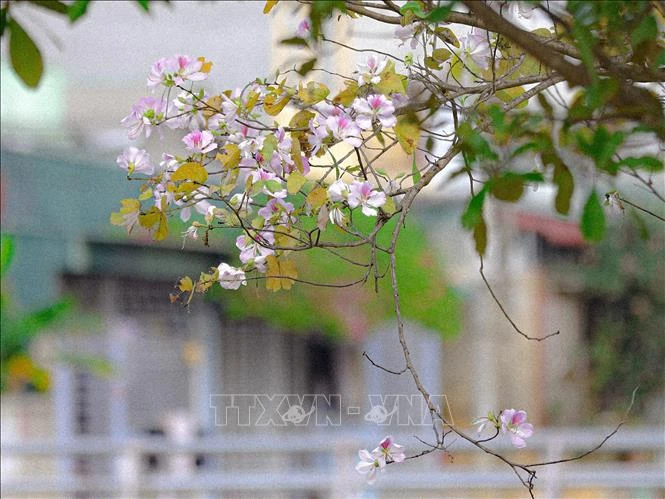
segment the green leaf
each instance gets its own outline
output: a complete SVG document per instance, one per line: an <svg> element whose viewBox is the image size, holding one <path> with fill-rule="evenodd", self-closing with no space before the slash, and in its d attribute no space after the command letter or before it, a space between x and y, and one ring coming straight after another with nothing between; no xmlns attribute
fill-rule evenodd
<svg viewBox="0 0 665 499"><path fill-rule="evenodd" d="M657 172L663 170L664 166L663 162L657 158L652 156L642 156L640 157L631 157L623 158L619 163L619 165L624 165L629 167L633 169L639 169L641 168L651 172Z"/></svg>
<svg viewBox="0 0 665 499"><path fill-rule="evenodd" d="M448 15L452 10L454 3L453 1L448 4L434 9L426 15L424 19L430 22L435 23L445 20Z"/></svg>
<svg viewBox="0 0 665 499"><path fill-rule="evenodd" d="M308 46L308 44L306 40L302 38L298 37L290 37L292 38L287 38L279 41L281 42L278 42L283 45L296 46Z"/></svg>
<svg viewBox="0 0 665 499"><path fill-rule="evenodd" d="M580 227L585 240L594 243L601 241L604 236L606 227L603 209L596 191L594 189L590 194L584 206Z"/></svg>
<svg viewBox="0 0 665 499"><path fill-rule="evenodd" d="M434 70L439 70L442 68L441 63L437 61L434 57L429 56L425 56L424 63L427 68Z"/></svg>
<svg viewBox="0 0 665 499"><path fill-rule="evenodd" d="M7 25L10 31L9 38L9 48L11 63L16 73L27 86L34 88L39 84L43 73L43 61L39 49L31 38L15 20L11 19Z"/></svg>
<svg viewBox="0 0 665 499"><path fill-rule="evenodd" d="M304 76L311 71L314 67L317 61L317 57L309 60L304 63L297 69L297 73L301 75L302 76Z"/></svg>
<svg viewBox="0 0 665 499"><path fill-rule="evenodd" d="M444 48L437 48L432 51L432 56L436 61L440 62L444 62L448 59L449 59L451 55L450 51Z"/></svg>
<svg viewBox="0 0 665 499"><path fill-rule="evenodd" d="M136 2L139 6L141 8L146 12L149 12L149 0L136 0Z"/></svg>
<svg viewBox="0 0 665 499"><path fill-rule="evenodd" d="M29 0L32 4L52 11L61 14L68 14L68 5L67 5L61 1L55 0Z"/></svg>
<svg viewBox="0 0 665 499"><path fill-rule="evenodd" d="M641 22L631 33L631 44L633 48L638 47L641 43L656 39L658 36L658 27L656 19L653 15L647 15Z"/></svg>
<svg viewBox="0 0 665 499"><path fill-rule="evenodd" d="M417 165L416 159L416 155L414 152L413 156L412 167L412 173L413 183L414 185L418 183L421 179L421 175Z"/></svg>
<svg viewBox="0 0 665 499"><path fill-rule="evenodd" d="M561 161L559 161L554 163L553 183L557 185L558 188L555 200L555 207L558 213L565 215L567 215L570 209L570 204L574 189L574 180L572 174L565 164Z"/></svg>
<svg viewBox="0 0 665 499"><path fill-rule="evenodd" d="M7 26L8 20L8 11L7 7L3 7L1 8L0 9L0 37L4 35L5 27Z"/></svg>
<svg viewBox="0 0 665 499"><path fill-rule="evenodd" d="M15 249L14 245L14 241L12 237L7 235L2 235L1 239L0 250L0 273L2 273L4 278L5 271L7 271L13 259Z"/></svg>
<svg viewBox="0 0 665 499"><path fill-rule="evenodd" d="M482 136L478 130L473 128L470 123L466 122L460 124L457 131L458 135L461 140L461 145L463 150L467 155L470 161L474 161L478 158L483 158L495 160L499 157L497 155L492 149L487 141Z"/></svg>
<svg viewBox="0 0 665 499"><path fill-rule="evenodd" d="M400 12L403 15L409 13L407 12L411 12L419 17L424 17L426 14L423 9L423 3L420 1L408 1L401 7Z"/></svg>
<svg viewBox="0 0 665 499"><path fill-rule="evenodd" d="M473 232L473 236L475 244L475 248L477 252L480 256L484 256L487 245L487 228L486 224L484 220L481 215L479 223L475 225Z"/></svg>
<svg viewBox="0 0 665 499"><path fill-rule="evenodd" d="M69 6L68 13L71 22L74 22L81 18L86 12L89 4L89 0L76 0Z"/></svg>
<svg viewBox="0 0 665 499"><path fill-rule="evenodd" d="M475 228L478 224L482 222L483 205L487 192L487 187L484 187L472 197L466 209L461 218L461 221L464 228L469 229Z"/></svg>
<svg viewBox="0 0 665 499"><path fill-rule="evenodd" d="M524 179L519 175L509 172L507 172L501 176L493 178L489 184L492 195L497 199L508 202L514 202L520 199L524 190Z"/></svg>

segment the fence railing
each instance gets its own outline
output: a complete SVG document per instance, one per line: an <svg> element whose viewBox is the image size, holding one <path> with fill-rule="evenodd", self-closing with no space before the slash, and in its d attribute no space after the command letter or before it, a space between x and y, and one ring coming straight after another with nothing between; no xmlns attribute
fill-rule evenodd
<svg viewBox="0 0 665 499"><path fill-rule="evenodd" d="M304 492L315 497L354 497L367 486L354 470L358 447L374 447L377 434L343 431L319 431L300 434L222 434L179 442L162 437L141 437L116 440L105 437L80 437L64 442L38 440L2 444L2 497L113 497L134 498L150 496L217 497L226 492L286 497ZM555 498L576 490L596 490L600 497L623 497L637 494L641 497L663 497L665 492L664 428L658 427L623 428L592 455L580 461L539 468L536 489L536 497ZM379 496L399 492L407 497L441 496L445 492L453 496L492 491L494 496L525 494L510 468L475 450L466 441L451 442L448 454L438 453L389 468L371 488ZM493 441L493 448L503 450L523 462L549 461L570 457L596 446L611 428L542 428L530 439L526 450L512 451L506 438ZM409 435L395 436L412 452L423 446Z"/></svg>

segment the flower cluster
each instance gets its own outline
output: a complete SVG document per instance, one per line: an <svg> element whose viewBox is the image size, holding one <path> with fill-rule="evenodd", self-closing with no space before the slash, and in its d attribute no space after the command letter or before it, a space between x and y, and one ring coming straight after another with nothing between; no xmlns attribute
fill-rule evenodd
<svg viewBox="0 0 665 499"><path fill-rule="evenodd" d="M356 467L357 472L368 475L366 479L368 484L373 484L377 477L377 472L383 472L387 464L393 463L400 463L404 461L406 457L402 446L394 443L392 436L386 436L371 453L366 449L359 450L359 456L360 460Z"/></svg>
<svg viewBox="0 0 665 499"><path fill-rule="evenodd" d="M321 232L330 224L348 228L356 208L366 217L377 217L394 189L395 181L384 174L361 175L359 167L338 169L334 182L309 176L312 162L340 143L358 149L373 135L397 125L393 98L403 104L406 96L397 89L376 86L384 79L399 81L393 66L375 56L369 56L356 72L360 87L345 100L327 98L330 90L318 81L295 89L282 82L256 81L245 88L213 94L192 87L207 78L212 64L204 59L179 55L160 59L152 65L147 80L148 90L163 89L161 97L151 95L141 98L122 121L130 139L149 138L156 128L162 137L164 128L181 133L181 153L165 153L157 166L145 149L130 147L117 157L117 164L131 177L140 174L147 176L138 199L124 200L122 210L112 216L112 222L130 230L139 226L152 232L156 240L168 235L168 217L176 211L186 223L194 214L199 216L183 234L184 239L198 239L201 232L206 245L210 231L222 227L241 228L244 233L236 238L240 266L221 263L210 276L226 289L238 289L245 284L248 271L265 275L269 289L291 286L283 280L297 275L287 255L302 242L307 219L313 219ZM300 109L287 127L274 120L288 104ZM305 20L299 28L301 36L306 36L310 25ZM170 90L178 90L172 99Z"/></svg>
<svg viewBox="0 0 665 499"><path fill-rule="evenodd" d="M526 422L527 418L527 414L525 410L503 409L497 418L491 410L486 418L485 416L474 421L473 425L479 425L477 433L481 433L485 428L492 427L499 432L509 436L513 445L517 448L522 448L526 446L525 439L531 437L533 433L533 425Z"/></svg>

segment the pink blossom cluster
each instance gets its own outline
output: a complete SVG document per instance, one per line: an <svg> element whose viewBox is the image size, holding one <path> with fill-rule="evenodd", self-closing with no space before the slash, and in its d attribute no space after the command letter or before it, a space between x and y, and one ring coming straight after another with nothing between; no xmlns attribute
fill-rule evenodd
<svg viewBox="0 0 665 499"><path fill-rule="evenodd" d="M369 485L373 484L376 480L378 472L384 472L386 465L390 463L400 463L404 461L406 457L402 446L395 443L392 436L386 436L371 453L366 449L359 450L359 456L360 460L355 469L360 473L367 475L366 480Z"/></svg>
<svg viewBox="0 0 665 499"><path fill-rule="evenodd" d="M522 448L526 446L526 438L533 436L533 425L527 422L527 413L523 410L512 409L505 409L501 411L498 418L490 411L487 417L480 418L474 421L474 424L479 425L478 432L481 433L485 428L492 427L511 438L511 443L517 448Z"/></svg>
<svg viewBox="0 0 665 499"><path fill-rule="evenodd" d="M325 99L304 107L313 113L303 139L306 146L296 147L294 135L283 127L262 124L273 120L264 114L263 103L268 96L282 98L281 87L257 81L241 90L228 91L212 97L202 90L186 89L182 85L201 81L207 77L212 63L182 55L160 59L153 64L148 77L148 88L178 88L182 91L169 101L169 93L141 98L122 121L130 139L149 138L155 129L182 130L183 151L179 154L164 153L158 166L154 164L146 150L130 146L117 159L117 163L128 175L141 174L148 176L140 201L147 201L151 192L155 208L165 214L179 210L182 221L189 221L194 211L204 220L193 223L183 234L185 239L197 239L201 230L224 225L237 226L240 219L246 232L236 240L241 267L232 267L225 263L218 267L219 282L223 288L237 289L246 282L244 273L254 270L265 274L267 256L281 254L275 241L275 234L290 234L303 217L314 216L321 231L329 223L344 227L349 219L348 212L357 208L366 216L375 217L387 199L385 190L392 184L388 179L383 187L349 173L350 182L339 180L324 186L328 198L314 208L287 189L290 175L308 176L312 158L340 142L356 148L361 147L365 140L363 133L394 127L397 121L392 98L372 89L380 81L387 62L371 55L357 70L359 84L367 86L368 91L361 93L347 106ZM173 177L180 167L192 164L205 168L205 177L216 174L214 190L204 182L187 184L190 188L180 189L181 176ZM139 215L133 211L122 215L134 219ZM302 22L302 34L306 36L307 24ZM405 99L399 93L394 98Z"/></svg>

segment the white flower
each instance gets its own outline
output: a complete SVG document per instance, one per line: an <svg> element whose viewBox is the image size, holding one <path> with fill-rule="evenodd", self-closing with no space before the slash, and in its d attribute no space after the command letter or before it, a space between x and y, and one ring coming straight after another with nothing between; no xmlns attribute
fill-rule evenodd
<svg viewBox="0 0 665 499"><path fill-rule="evenodd" d="M339 207L333 207L329 213L329 218L330 222L336 225L341 226L345 226L347 223L346 217L342 211Z"/></svg>
<svg viewBox="0 0 665 499"><path fill-rule="evenodd" d="M376 481L376 475L377 471L384 471L386 464L385 458L379 453L370 453L365 449L361 449L359 453L360 462L355 467L356 471L362 474L367 474L367 483L371 485Z"/></svg>
<svg viewBox="0 0 665 499"><path fill-rule="evenodd" d="M124 150L122 154L118 156L116 161L119 167L127 171L128 176L133 174L134 172L143 173L147 175L152 175L154 171L154 166L148 153L144 150L132 146L125 150Z"/></svg>
<svg viewBox="0 0 665 499"><path fill-rule="evenodd" d="M336 181L328 187L328 196L331 201L335 202L346 201L348 198L350 190L349 185L340 179Z"/></svg>
<svg viewBox="0 0 665 499"><path fill-rule="evenodd" d="M225 263L221 263L218 267L218 280L222 288L235 290L239 289L241 285L246 285L247 283L245 276L245 272L240 269L231 266Z"/></svg>

